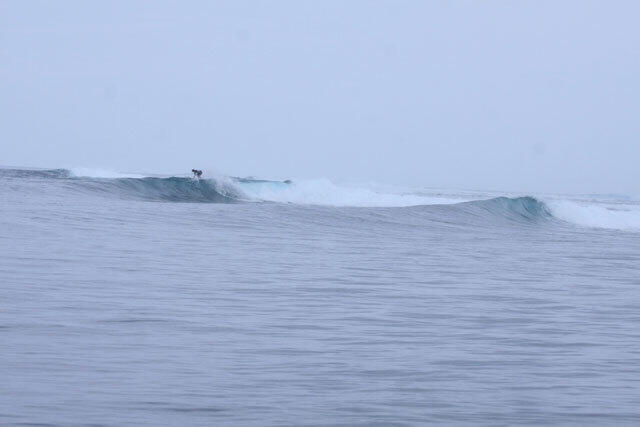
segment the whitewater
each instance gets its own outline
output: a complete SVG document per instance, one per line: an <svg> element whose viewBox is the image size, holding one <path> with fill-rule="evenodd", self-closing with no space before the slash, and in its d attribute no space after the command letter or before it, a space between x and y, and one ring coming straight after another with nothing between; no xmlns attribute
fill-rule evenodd
<svg viewBox="0 0 640 427"><path fill-rule="evenodd" d="M329 180L261 179L252 177L212 176L202 179L85 169L0 169L0 425L427 425L595 424L636 425L640 422L640 332L640 200L630 195L566 195L398 187L376 184L337 184Z"/></svg>

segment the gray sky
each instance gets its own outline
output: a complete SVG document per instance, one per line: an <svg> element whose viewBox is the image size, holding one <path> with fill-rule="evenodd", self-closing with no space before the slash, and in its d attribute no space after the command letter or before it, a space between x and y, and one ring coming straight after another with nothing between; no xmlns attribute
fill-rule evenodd
<svg viewBox="0 0 640 427"><path fill-rule="evenodd" d="M640 193L640 25L640 2L634 1L179 1L4 1L0 1L0 164L45 167L98 167L131 172L184 173L194 167L231 174L283 178L316 178L432 186L524 191Z"/></svg>

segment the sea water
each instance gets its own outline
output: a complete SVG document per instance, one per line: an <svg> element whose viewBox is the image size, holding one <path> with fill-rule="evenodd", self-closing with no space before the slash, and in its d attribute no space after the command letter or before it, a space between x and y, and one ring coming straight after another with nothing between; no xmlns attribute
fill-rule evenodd
<svg viewBox="0 0 640 427"><path fill-rule="evenodd" d="M184 177L151 177L51 170L0 169L0 425L270 425L371 425L640 424L640 205L636 199L617 196L544 196L416 189L383 189L372 186L337 186L328 181L275 182L221 177L199 181Z"/></svg>

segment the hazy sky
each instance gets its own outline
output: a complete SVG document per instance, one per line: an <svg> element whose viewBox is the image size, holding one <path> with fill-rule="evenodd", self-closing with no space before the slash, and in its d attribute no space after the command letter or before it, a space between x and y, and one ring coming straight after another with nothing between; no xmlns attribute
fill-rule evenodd
<svg viewBox="0 0 640 427"><path fill-rule="evenodd" d="M0 6L0 165L47 167L98 167L130 172L185 173L194 167L230 174L278 178L317 178L431 186L524 191L640 193L640 2L636 1L180 1L1 1Z"/></svg>

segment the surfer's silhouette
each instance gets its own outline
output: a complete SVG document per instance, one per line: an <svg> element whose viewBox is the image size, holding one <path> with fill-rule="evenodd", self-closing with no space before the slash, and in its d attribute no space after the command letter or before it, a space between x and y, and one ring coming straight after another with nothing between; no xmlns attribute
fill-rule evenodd
<svg viewBox="0 0 640 427"><path fill-rule="evenodd" d="M192 173L194 174L194 178L200 179L203 173L203 171L202 170L192 169Z"/></svg>

